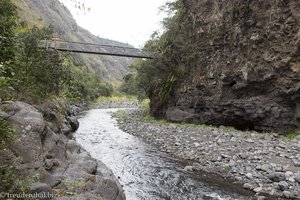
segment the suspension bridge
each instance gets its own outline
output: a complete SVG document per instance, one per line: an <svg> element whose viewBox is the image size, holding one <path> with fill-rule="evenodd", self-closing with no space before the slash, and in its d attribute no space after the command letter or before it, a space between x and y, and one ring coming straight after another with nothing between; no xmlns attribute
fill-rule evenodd
<svg viewBox="0 0 300 200"><path fill-rule="evenodd" d="M125 57L140 58L149 59L153 59L153 55L149 52L136 48L134 48L126 46L122 46L103 44L99 44L80 42L75 42L56 40L43 40L41 41L40 42L39 47L47 49L54 49L60 51L79 53L96 54L101 55L118 56Z"/></svg>

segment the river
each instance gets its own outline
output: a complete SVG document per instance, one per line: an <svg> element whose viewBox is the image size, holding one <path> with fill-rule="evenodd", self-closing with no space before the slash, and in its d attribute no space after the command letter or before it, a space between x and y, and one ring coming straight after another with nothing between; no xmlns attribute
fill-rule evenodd
<svg viewBox="0 0 300 200"><path fill-rule="evenodd" d="M79 118L80 126L75 135L76 141L84 147L92 156L106 164L114 173L122 185L128 200L189 200L230 200L234 199L247 200L252 198L235 193L233 188L223 188L214 184L209 184L201 178L202 176L184 170L184 165L179 161L164 153L160 152L153 147L145 143L140 139L124 132L118 128L116 120L110 115L119 109L93 109L83 113Z"/></svg>

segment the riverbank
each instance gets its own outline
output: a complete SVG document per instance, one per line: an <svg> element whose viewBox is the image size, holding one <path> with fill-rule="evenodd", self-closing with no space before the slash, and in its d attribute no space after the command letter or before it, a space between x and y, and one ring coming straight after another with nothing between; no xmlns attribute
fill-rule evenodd
<svg viewBox="0 0 300 200"><path fill-rule="evenodd" d="M44 199L58 199L65 200L74 199L78 200L95 199L112 199L123 200L125 197L122 187L110 169L99 160L94 159L86 150L73 139L73 135L79 126L79 124L75 115L83 109L84 105L71 106L54 99L45 102L39 105L32 105L19 101L6 101L0 103L0 116L3 123L8 123L14 129L12 138L9 145L3 147L0 141L0 179L2 184L0 184L0 198L10 199L9 194L32 194L45 195L49 197ZM1 132L3 138L6 135Z"/></svg>
<svg viewBox="0 0 300 200"><path fill-rule="evenodd" d="M292 141L281 138L276 134L270 134L251 132L244 132L225 127L219 128L206 126L168 123L164 121L156 121L148 117L143 110L132 109L116 114L119 126L123 130L131 134L142 138L146 142L156 146L160 150L168 153L175 157L190 161L192 164L185 167L186 170L203 172L218 174L224 178L232 180L238 184L242 184L244 188L254 191L260 199L264 199L264 194L270 195L276 199L285 198L296 199L300 199L300 139L299 137Z"/></svg>

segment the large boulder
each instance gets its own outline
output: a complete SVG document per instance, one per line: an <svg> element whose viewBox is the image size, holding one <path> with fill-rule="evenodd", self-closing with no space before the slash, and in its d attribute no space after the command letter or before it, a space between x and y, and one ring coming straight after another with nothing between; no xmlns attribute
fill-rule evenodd
<svg viewBox="0 0 300 200"><path fill-rule="evenodd" d="M21 162L17 164L16 168L19 175L23 177L30 177L38 175L39 181L31 186L32 193L42 194L44 193L53 194L55 191L58 195L57 199L102 199L100 198L124 200L125 196L122 188L113 174L103 163L92 158L88 152L73 140L67 137L66 133L70 134L78 128L79 124L75 117L65 116L61 113L57 113L59 109L52 110L48 107L43 106L39 106L38 109L33 106L23 102L17 101L8 101L0 104L0 111L1 117L7 120L16 131L16 136L10 149L0 149L0 164L5 163L9 165L16 163L17 157L21 158ZM65 196L68 194L73 194L73 196ZM40 199L53 199L51 197Z"/></svg>

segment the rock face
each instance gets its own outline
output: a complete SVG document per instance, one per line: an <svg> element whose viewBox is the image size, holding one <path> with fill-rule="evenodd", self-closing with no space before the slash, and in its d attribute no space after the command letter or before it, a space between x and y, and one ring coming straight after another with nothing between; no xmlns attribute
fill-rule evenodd
<svg viewBox="0 0 300 200"><path fill-rule="evenodd" d="M55 111L40 105L38 109L25 103L17 101L8 101L0 104L0 113L13 127L16 131L16 137L10 149L0 150L0 155L5 155L5 163L13 163L16 158L20 157L22 161L17 167L18 175L25 177L30 177L34 175L38 175L39 181L31 186L34 193L51 193L55 192L58 199L74 199L74 195L78 199L116 199L121 200L125 198L122 188L113 174L103 163L92 158L89 153L73 140L68 139L69 134L78 128L78 122L72 117L65 118ZM65 196L72 193L71 197ZM0 163L4 161L0 157Z"/></svg>
<svg viewBox="0 0 300 200"><path fill-rule="evenodd" d="M173 94L163 106L159 106L157 95L153 95L151 110L152 114L157 117L164 117L172 121L183 121L208 124L233 126L239 129L254 129L260 131L283 131L300 126L300 51L299 47L300 41L300 31L299 27L300 17L300 2L296 0L279 1L275 0L253 0L249 1L239 0L228 1L224 0L182 0L190 26L189 31L191 43L196 44L198 51L196 60L190 63L183 63L188 74L175 85Z"/></svg>
<svg viewBox="0 0 300 200"><path fill-rule="evenodd" d="M60 39L66 41L93 43L105 44L112 45L128 46L130 45L98 37L92 34L88 31L78 26L72 15L66 7L58 0L28 0L24 1L14 0L15 3L18 9L18 13L21 20L33 25L42 26L52 26L54 29L54 34L53 38ZM73 55L77 62L83 63L90 69L104 78L104 79L113 83L119 83L123 80L123 76L127 74L130 71L129 66L133 63L135 59L130 58L105 56L82 54L75 54Z"/></svg>

